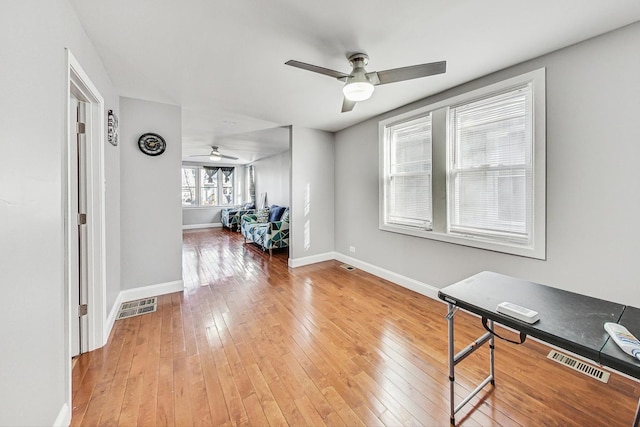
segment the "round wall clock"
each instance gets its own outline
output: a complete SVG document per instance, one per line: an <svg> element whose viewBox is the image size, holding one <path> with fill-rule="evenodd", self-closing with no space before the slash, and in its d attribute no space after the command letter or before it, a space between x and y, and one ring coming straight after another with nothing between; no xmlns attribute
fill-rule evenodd
<svg viewBox="0 0 640 427"><path fill-rule="evenodd" d="M146 133L139 137L138 143L139 149L144 153L151 156L156 156L161 154L165 151L166 147L166 143L163 137L155 133Z"/></svg>

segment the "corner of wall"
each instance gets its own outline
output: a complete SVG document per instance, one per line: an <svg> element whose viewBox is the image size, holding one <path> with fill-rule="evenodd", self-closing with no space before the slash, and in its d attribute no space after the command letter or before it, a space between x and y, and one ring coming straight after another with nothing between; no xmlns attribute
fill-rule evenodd
<svg viewBox="0 0 640 427"><path fill-rule="evenodd" d="M180 292L184 290L184 285L182 280L164 283L163 283L124 290L119 293L114 304L109 313L105 326L105 344L114 326L118 312L122 303L151 297L164 295L176 292Z"/></svg>
<svg viewBox="0 0 640 427"><path fill-rule="evenodd" d="M296 268L308 265L327 261L334 260L350 265L373 275L384 279L403 287L435 300L440 301L438 297L438 288L394 272L334 251L306 257L298 258L289 258L288 265L291 268Z"/></svg>
<svg viewBox="0 0 640 427"><path fill-rule="evenodd" d="M56 418L52 424L53 427L66 427L70 425L71 421L71 413L70 409L69 404L65 402L59 412Z"/></svg>

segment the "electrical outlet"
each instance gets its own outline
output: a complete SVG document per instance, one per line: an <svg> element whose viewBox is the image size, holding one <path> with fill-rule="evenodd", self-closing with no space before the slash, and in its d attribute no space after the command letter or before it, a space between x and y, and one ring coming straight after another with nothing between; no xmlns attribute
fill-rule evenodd
<svg viewBox="0 0 640 427"><path fill-rule="evenodd" d="M349 249L350 252L354 253L356 252L356 248L354 246L350 246Z"/></svg>

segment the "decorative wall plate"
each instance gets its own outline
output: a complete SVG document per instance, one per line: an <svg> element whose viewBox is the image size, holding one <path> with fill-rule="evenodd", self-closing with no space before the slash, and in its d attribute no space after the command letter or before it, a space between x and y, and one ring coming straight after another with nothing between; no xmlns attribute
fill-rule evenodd
<svg viewBox="0 0 640 427"><path fill-rule="evenodd" d="M118 120L117 116L113 112L113 110L108 110L108 118L107 122L108 126L107 130L108 130L107 136L108 142L117 147L118 141Z"/></svg>
<svg viewBox="0 0 640 427"><path fill-rule="evenodd" d="M163 137L155 133L146 133L139 137L138 144L141 151L146 154L152 156L156 156L161 154L165 151L166 147L166 143Z"/></svg>

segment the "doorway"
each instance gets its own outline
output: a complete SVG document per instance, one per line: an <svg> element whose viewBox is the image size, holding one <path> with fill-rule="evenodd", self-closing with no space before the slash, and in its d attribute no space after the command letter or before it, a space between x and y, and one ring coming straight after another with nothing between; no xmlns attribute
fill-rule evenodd
<svg viewBox="0 0 640 427"><path fill-rule="evenodd" d="M104 153L105 115L104 100L97 89L72 53L67 49L68 89L65 95L67 131L63 149L63 195L65 215L64 251L65 314L65 341L68 354L67 377L68 404L71 404L71 384L72 356L101 347L106 343L106 280L105 237L105 194ZM86 309L86 315L78 316Z"/></svg>
<svg viewBox="0 0 640 427"><path fill-rule="evenodd" d="M88 293L87 232L87 159L86 152L87 136L85 132L87 124L86 110L88 106L87 102L79 100L73 90L69 95L69 119L70 137L68 142L69 156L69 195L71 224L69 228L69 290L70 296L71 358L88 351L88 308L87 297ZM75 218L75 227L73 224Z"/></svg>

